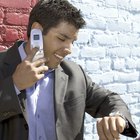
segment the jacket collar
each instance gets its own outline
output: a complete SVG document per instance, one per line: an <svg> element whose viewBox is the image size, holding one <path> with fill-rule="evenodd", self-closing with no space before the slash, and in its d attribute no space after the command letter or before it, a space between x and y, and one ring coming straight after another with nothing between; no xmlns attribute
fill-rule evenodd
<svg viewBox="0 0 140 140"><path fill-rule="evenodd" d="M7 53L5 57L4 62L5 65L3 66L7 66L10 67L6 70L9 70L8 73L12 74L14 71L16 67L21 61L20 55L18 49L18 48L23 41L20 41L16 42L13 46L12 48L11 46L11 48L7 50Z"/></svg>

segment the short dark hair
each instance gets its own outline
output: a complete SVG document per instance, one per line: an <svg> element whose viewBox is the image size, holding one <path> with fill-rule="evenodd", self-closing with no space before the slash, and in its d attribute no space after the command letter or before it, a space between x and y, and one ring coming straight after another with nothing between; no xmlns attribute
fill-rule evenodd
<svg viewBox="0 0 140 140"><path fill-rule="evenodd" d="M28 26L27 30L27 34L28 38L30 37L30 33L32 24L35 22L37 22L41 24L43 28L43 34L47 34L50 28L55 27L61 22L64 21L69 23L73 25L78 29L82 28L85 24L85 20L84 20L80 10L79 10L74 6L66 0L40 0L33 8L30 13Z"/></svg>

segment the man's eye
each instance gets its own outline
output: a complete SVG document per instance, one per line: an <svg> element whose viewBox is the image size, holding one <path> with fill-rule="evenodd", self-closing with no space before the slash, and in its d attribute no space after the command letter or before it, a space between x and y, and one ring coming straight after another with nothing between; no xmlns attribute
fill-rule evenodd
<svg viewBox="0 0 140 140"><path fill-rule="evenodd" d="M58 38L59 40L64 41L66 40L62 38Z"/></svg>

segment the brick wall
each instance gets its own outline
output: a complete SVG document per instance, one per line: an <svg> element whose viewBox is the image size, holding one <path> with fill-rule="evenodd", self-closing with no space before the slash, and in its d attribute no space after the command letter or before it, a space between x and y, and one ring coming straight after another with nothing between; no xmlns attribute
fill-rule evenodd
<svg viewBox="0 0 140 140"><path fill-rule="evenodd" d="M26 38L26 27L28 23L28 19L29 13L31 9L36 2L38 0L0 0L0 51L3 50L7 49L7 48L12 46L13 42L17 40L17 39L21 39Z"/></svg>
<svg viewBox="0 0 140 140"><path fill-rule="evenodd" d="M140 1L136 0L68 0L83 11L83 14L87 22L87 25L85 29L80 30L78 41L74 45L73 50L73 54L68 57L82 66L95 82L115 92L118 92L127 104L129 107L132 114L133 121L134 121L140 134L140 68L140 27L139 23L140 19ZM14 41L20 38L26 38L26 27L28 20L28 14L31 8L35 4L36 0L0 0L0 50L10 47L13 42ZM86 114L85 125L85 140L89 140L98 139L95 120ZM127 138L122 136L120 140L132 140L131 138Z"/></svg>

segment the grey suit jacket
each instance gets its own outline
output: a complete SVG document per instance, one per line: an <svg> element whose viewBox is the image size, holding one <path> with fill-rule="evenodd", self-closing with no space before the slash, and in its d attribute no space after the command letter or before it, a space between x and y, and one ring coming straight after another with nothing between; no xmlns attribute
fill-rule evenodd
<svg viewBox="0 0 140 140"><path fill-rule="evenodd" d="M128 109L126 105L122 100L119 95L110 91L100 87L93 82L91 80L85 73L82 68L78 65L72 62L68 61L63 61L60 65L55 71L55 83L54 88L55 112L56 130L57 140L83 140L83 127L85 112L89 113L89 114L95 118L100 117L107 116L114 111L118 111L122 113L126 118L129 122L130 128L125 130L123 133L124 135L132 137L136 137L137 134L134 123L132 122L130 114ZM25 90L21 91L21 95L17 96L12 79L12 75L16 68L16 67L21 61L18 50L18 46L21 44L21 40L12 47L7 51L1 53L0 64L0 140L28 140L28 125L26 119L26 112L25 108L26 96Z"/></svg>

